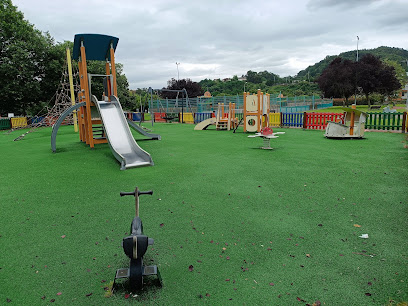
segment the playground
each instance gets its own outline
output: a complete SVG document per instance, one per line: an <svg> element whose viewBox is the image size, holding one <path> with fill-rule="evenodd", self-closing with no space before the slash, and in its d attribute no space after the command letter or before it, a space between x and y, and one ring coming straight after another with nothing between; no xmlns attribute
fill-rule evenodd
<svg viewBox="0 0 408 306"><path fill-rule="evenodd" d="M275 132L286 132L283 136L270 141L275 150L259 150L260 140L248 138L241 126L237 131L217 130L214 125L203 131L195 131L193 124L156 123L152 126L148 121L142 124L161 136L161 141L143 141L147 137L131 130L140 147L151 155L155 166L120 170L108 144L99 144L92 149L79 139L72 126L61 126L58 133L57 154L50 151L51 127L41 129L19 141L12 141L23 132L1 133L1 182L0 187L2 219L0 230L0 271L1 279L0 302L19 305L51 303L89 305L137 303L150 304L210 304L331 305L393 305L407 300L407 194L406 183L408 176L406 139L403 133L366 132L363 140L341 140L325 139L323 130L306 130L298 128L273 128ZM143 291L131 294L120 289L111 296L109 288L117 269L130 264L121 246L122 238L129 234L129 225L134 209L131 199L120 197L119 192L133 190L137 186L142 190L153 190L153 196L141 197L140 206L145 234L155 239L145 255L145 262L159 266L163 287L155 286L154 281L146 277Z"/></svg>
<svg viewBox="0 0 408 306"><path fill-rule="evenodd" d="M79 88L75 99L72 72L68 71L71 100L58 101L43 119L19 117L1 120L0 145L2 149L0 194L3 220L0 230L0 240L3 251L0 256L0 274L3 280L0 301L21 305L50 303L99 305L109 303L178 304L212 303L336 305L394 304L407 300L406 205L407 158L406 113L394 110L367 112L351 107L332 112L313 112L333 105L322 100L309 99L286 101L262 92L242 94L244 99L215 104L215 99L190 103L186 90L170 90L182 95L170 110L157 100L155 112L151 99L149 113L124 113L117 94L115 55L118 38L99 34L76 34L74 40L73 57L78 63ZM87 72L87 60L104 61L105 74L92 74ZM92 79L100 79L102 94L97 97ZM375 129L399 133L376 133ZM66 62L71 62L69 49Z"/></svg>

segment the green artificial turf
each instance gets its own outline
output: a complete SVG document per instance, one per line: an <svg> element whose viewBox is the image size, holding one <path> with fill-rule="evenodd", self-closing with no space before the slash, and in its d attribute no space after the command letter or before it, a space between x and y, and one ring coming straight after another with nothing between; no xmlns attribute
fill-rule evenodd
<svg viewBox="0 0 408 306"><path fill-rule="evenodd" d="M219 304L313 305L317 300L326 305L381 305L408 300L407 195L408 157L403 134L367 132L365 140L332 140L323 137L324 131L293 129L273 129L287 132L270 142L274 150L261 150L262 139L248 138L241 128L236 133L214 130L194 131L192 125L168 124L155 124L153 131L162 135L162 141L138 141L139 145L152 156L156 166L121 171L107 144L98 145L92 150L81 142L70 126L60 128L57 139L57 153L52 153L50 147L50 127L25 136L24 140L12 142L22 131L0 135L0 213L0 304L33 305L56 303L68 305L91 305L135 303L168 305L173 304L193 305L202 303ZM154 190L153 196L141 196L141 214L145 233L156 240L146 253L145 262L159 265L164 286L158 289L150 279L144 290L128 297L123 289L107 299L104 289L114 277L116 269L128 266L128 261L121 247L121 241L128 231L134 212L134 198L118 196L120 191L133 191L136 185L142 190ZM368 240L358 237L368 233ZM137 139L143 139L141 135L134 133Z"/></svg>
<svg viewBox="0 0 408 306"><path fill-rule="evenodd" d="M368 105L358 105L357 104L356 109L361 111L364 112L371 112L369 113L377 112L382 113L384 108L387 106L392 109L395 107L392 105L382 105L380 109L370 109ZM318 109L307 111L310 112L319 112L319 113L323 112L338 113L344 113L343 106L333 106L331 107L322 109ZM394 108L398 111L396 112L402 112L406 111L405 107L407 106L404 104L398 104L394 106L396 107Z"/></svg>

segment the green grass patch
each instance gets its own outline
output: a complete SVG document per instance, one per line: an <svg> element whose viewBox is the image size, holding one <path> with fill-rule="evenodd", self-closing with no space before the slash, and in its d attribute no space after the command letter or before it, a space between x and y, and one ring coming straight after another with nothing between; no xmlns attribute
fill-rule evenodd
<svg viewBox="0 0 408 306"><path fill-rule="evenodd" d="M344 111L342 110L343 106L333 106L331 107L322 109L318 109L307 111L310 112L316 112L323 113L327 112L336 113L343 113ZM384 108L388 106L386 105L381 106L381 108L377 109L370 109L368 105L357 105L356 108L357 109L363 112L378 112L382 113ZM405 110L399 108L407 106L404 104L398 104L394 106L396 106L398 112L404 112ZM391 104L389 108L393 108Z"/></svg>
<svg viewBox="0 0 408 306"><path fill-rule="evenodd" d="M343 106L332 106L332 107L321 109L311 110L307 112L313 112L324 113L328 112L329 113L342 113L345 111L341 108L343 108ZM358 105L357 104L356 109L361 111L364 112L380 112L384 111L382 109L386 106L382 106L381 109L376 109L370 110L368 106L369 105Z"/></svg>
<svg viewBox="0 0 408 306"><path fill-rule="evenodd" d="M273 129L287 132L270 142L274 150L261 150L262 141L258 138L248 138L241 128L235 133L210 129L206 131L194 131L192 125L168 124L155 124L152 132L161 134L162 141L138 141L139 145L152 156L156 166L121 171L107 144L98 145L92 150L80 142L72 127L61 127L57 139L58 153L52 154L50 146L50 127L27 135L24 140L12 142L22 131L0 135L1 168L0 177L1 220L0 231L0 305L10 301L16 305L50 304L53 300L62 304L90 305L138 303L149 304L246 304L295 305L300 302L311 304L318 300L327 305L383 305L391 301L408 301L407 198L408 160L403 134L367 132L365 140L331 140L323 137L324 132L296 129ZM134 211L134 199L119 196L119 191L132 191L136 185L143 190L154 189L154 195L141 197L141 216L146 234L155 239L155 245L147 251L144 261L158 265L163 279L164 288L148 286L135 297L126 298L123 291L106 299L104 289L113 280L116 269L128 266L128 261L121 247L121 241L128 231ZM368 240L358 237L368 233Z"/></svg>

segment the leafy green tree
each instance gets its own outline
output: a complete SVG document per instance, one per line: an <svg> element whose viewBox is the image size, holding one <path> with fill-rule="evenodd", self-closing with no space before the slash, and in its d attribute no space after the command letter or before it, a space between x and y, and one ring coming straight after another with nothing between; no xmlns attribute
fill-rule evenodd
<svg viewBox="0 0 408 306"><path fill-rule="evenodd" d="M387 65L383 63L382 66L380 73L380 80L381 84L377 91L379 93L383 95L383 97L389 97L394 96L396 95L396 91L401 88L402 84L401 83L398 79L396 73L395 68L392 66Z"/></svg>
<svg viewBox="0 0 408 306"><path fill-rule="evenodd" d="M132 102L133 107L129 110L135 111L138 110L140 111L148 109L149 102L151 98L147 88L140 89L140 88L136 90L130 90L129 93L130 98ZM157 95L153 95L153 100L155 100L159 97Z"/></svg>
<svg viewBox="0 0 408 306"><path fill-rule="evenodd" d="M41 32L35 29L34 26L24 19L24 15L12 4L11 0L0 0L0 79L2 80L0 84L0 91L2 94L2 99L0 99L0 113L12 112L25 115L30 107L38 101L43 100L41 84L45 77L47 58L47 48L52 42L49 35L43 36Z"/></svg>
<svg viewBox="0 0 408 306"><path fill-rule="evenodd" d="M396 76L394 68L383 63L378 57L371 54L367 54L362 57L360 61L356 63L357 79L357 84L366 97L367 104L370 106L371 104L369 97L370 94L375 93L379 93L385 95L391 95L392 92L400 88L401 85Z"/></svg>
<svg viewBox="0 0 408 306"><path fill-rule="evenodd" d="M396 76L401 85L402 86L408 83L408 78L407 73L403 67L403 66L398 63L397 61L385 59L384 62L385 64L394 68Z"/></svg>
<svg viewBox="0 0 408 306"><path fill-rule="evenodd" d="M250 70L249 70L246 75L246 77L247 81L253 83L257 84L262 83L262 79L261 75L257 75L259 74Z"/></svg>
<svg viewBox="0 0 408 306"><path fill-rule="evenodd" d="M132 109L134 105L133 104L129 94L129 85L125 74L123 74L123 64L115 62L116 73L117 85L118 97L121 104L123 108L128 109ZM104 75L106 73L105 68L105 62L101 61L87 61L87 69L88 73L95 74L100 74ZM101 98L104 92L103 82L103 78L97 77L92 79L92 86L91 90L93 95L95 95L99 99Z"/></svg>
<svg viewBox="0 0 408 306"><path fill-rule="evenodd" d="M0 91L2 95L0 102L0 114L11 112L24 115L29 114L34 115L51 101L59 86L66 61L66 48L70 47L72 55L73 42L55 43L49 33L42 33L26 20L23 14L13 5L11 0L0 0L0 80ZM125 106L130 102L127 77L123 73L123 66L117 63L116 67L117 75L118 95L120 100ZM89 73L105 73L104 63L90 64ZM96 89L102 88L102 80L100 84L96 83Z"/></svg>
<svg viewBox="0 0 408 306"><path fill-rule="evenodd" d="M48 41L49 42L46 47L44 71L44 75L41 82L41 94L40 101L47 102L54 102L51 100L59 86L62 78L62 73L66 67L66 49L69 47L72 55L73 42L66 41L62 43L55 43L53 38L48 33L44 33Z"/></svg>

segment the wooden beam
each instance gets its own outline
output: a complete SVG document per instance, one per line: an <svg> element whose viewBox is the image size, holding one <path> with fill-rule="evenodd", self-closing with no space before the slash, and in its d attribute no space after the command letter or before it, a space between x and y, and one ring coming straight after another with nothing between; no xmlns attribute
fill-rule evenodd
<svg viewBox="0 0 408 306"><path fill-rule="evenodd" d="M115 65L114 50L112 46L111 46L110 50L110 54L111 60L110 59L111 65L111 71L113 79L113 95L117 97L118 96L117 91L117 87L116 72Z"/></svg>
<svg viewBox="0 0 408 306"><path fill-rule="evenodd" d="M81 77L83 81L83 87L85 98L86 105L85 120L86 140L87 144L89 144L91 148L95 148L94 147L91 118L91 104L89 90L88 77L87 73L86 58L85 47L81 45L80 49L81 59L80 61L82 65L82 73Z"/></svg>

